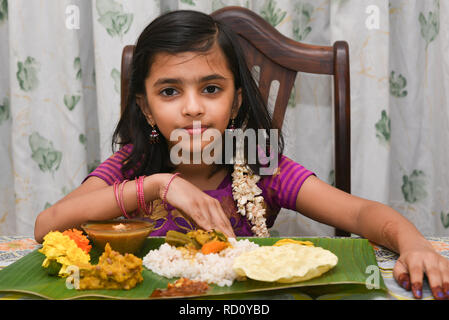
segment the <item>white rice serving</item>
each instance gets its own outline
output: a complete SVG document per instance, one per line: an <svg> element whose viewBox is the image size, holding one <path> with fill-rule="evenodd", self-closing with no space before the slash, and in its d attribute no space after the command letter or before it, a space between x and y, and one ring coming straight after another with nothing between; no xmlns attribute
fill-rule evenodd
<svg viewBox="0 0 449 320"><path fill-rule="evenodd" d="M252 251L260 246L246 239L238 241L232 237L227 240L231 243L232 247L227 248L218 253L208 254L196 253L193 259L189 257L185 258L183 252L170 245L165 243L156 250L151 250L143 259L143 265L150 270L157 274L168 278L183 277L198 281L204 281L208 283L214 283L221 287L226 286L231 286L238 277L233 268L234 259L244 252Z"/></svg>

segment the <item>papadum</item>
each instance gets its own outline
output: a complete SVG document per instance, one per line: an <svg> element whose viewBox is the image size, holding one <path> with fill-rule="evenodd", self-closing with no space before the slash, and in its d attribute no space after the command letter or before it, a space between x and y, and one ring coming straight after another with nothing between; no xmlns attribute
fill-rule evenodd
<svg viewBox="0 0 449 320"><path fill-rule="evenodd" d="M293 244L285 244L281 246L264 246L251 251L243 253L235 259L233 266L234 271L239 275L248 277L248 278L260 281L272 282L289 283L305 281L319 276L333 268L338 262L338 257L328 250L322 248L302 245Z"/></svg>

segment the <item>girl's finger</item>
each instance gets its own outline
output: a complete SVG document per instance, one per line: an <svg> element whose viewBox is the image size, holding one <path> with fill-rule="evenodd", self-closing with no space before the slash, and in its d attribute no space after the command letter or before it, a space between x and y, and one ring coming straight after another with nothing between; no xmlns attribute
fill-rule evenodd
<svg viewBox="0 0 449 320"><path fill-rule="evenodd" d="M218 226L219 231L223 232L226 236L230 238L234 238L236 237L232 227L230 223L228 221L227 223L223 223Z"/></svg>
<svg viewBox="0 0 449 320"><path fill-rule="evenodd" d="M445 299L448 300L449 300L449 282L443 282L443 291L445 294Z"/></svg>
<svg viewBox="0 0 449 320"><path fill-rule="evenodd" d="M197 221L191 215L184 211L180 209L178 209L179 211L187 222L191 224L194 229L199 228L201 228Z"/></svg>
<svg viewBox="0 0 449 320"><path fill-rule="evenodd" d="M188 212L186 209L186 216L193 220L196 225L201 229L205 230L206 231L210 230L213 228L213 224L211 218L210 212L207 207L207 206L197 204L192 206L188 208Z"/></svg>
<svg viewBox="0 0 449 320"><path fill-rule="evenodd" d="M402 262L401 260L398 260L393 269L393 275L398 284L401 286L406 290L410 290L411 286L410 277L408 271L406 267Z"/></svg>
<svg viewBox="0 0 449 320"><path fill-rule="evenodd" d="M236 237L233 229L229 219L225 213L219 201L217 200L218 201L214 201L214 209L216 213L219 217L220 223L220 227L224 230L219 230L221 231L228 237L234 238Z"/></svg>
<svg viewBox="0 0 449 320"><path fill-rule="evenodd" d="M440 266L441 274L443 285L443 293L445 294L445 298L448 299L449 299L449 262L446 258L442 258L441 260L440 258Z"/></svg>
<svg viewBox="0 0 449 320"><path fill-rule="evenodd" d="M226 236L231 237L235 237L232 227L228 218L226 220L226 216L220 205L218 201L214 199L207 199L197 211L197 212L201 213L197 216L196 221L200 228L207 231L214 229L223 232Z"/></svg>
<svg viewBox="0 0 449 320"><path fill-rule="evenodd" d="M411 289L413 294L416 299L420 299L422 298L422 294L423 272L423 265L420 263L416 263L412 261L408 264L408 266L411 284Z"/></svg>
<svg viewBox="0 0 449 320"><path fill-rule="evenodd" d="M424 262L425 269L428 281L433 295L435 299L440 300L445 298L442 287L442 279L439 267L439 263L437 259L431 258L433 259L425 259Z"/></svg>

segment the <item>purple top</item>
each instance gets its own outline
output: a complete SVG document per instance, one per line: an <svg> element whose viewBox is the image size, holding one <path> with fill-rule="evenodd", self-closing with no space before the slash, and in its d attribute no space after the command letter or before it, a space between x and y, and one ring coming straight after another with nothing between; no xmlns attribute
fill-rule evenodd
<svg viewBox="0 0 449 320"><path fill-rule="evenodd" d="M304 181L313 173L284 155L280 155L278 164L278 168L273 175L267 176L262 176L257 185L262 191L266 212L267 226L268 228L272 226L281 208L291 209L296 211L296 201L297 195ZM173 230L184 232L188 232L197 228L190 219L186 219L182 211L168 204L166 211L162 204L162 200L158 199L153 201L153 209L151 217L139 216L135 213L131 217L154 222L156 227L150 236L164 236L168 230ZM217 199L221 204L224 211L228 216L236 236L253 236L250 223L246 217L242 217L237 211L237 207L232 195L232 178L229 173L215 190L202 190L207 194ZM108 185L112 185L116 181L123 181L124 177L121 171L122 163L128 156L132 149L132 145L126 145L111 156L86 177L83 182L92 176L98 177L105 181Z"/></svg>

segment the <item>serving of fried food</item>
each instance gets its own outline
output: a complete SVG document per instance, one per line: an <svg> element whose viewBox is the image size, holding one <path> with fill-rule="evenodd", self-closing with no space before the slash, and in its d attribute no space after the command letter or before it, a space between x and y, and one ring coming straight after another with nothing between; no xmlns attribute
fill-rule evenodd
<svg viewBox="0 0 449 320"><path fill-rule="evenodd" d="M152 292L151 296L152 298L159 297L171 297L190 296L203 294L207 292L210 287L206 282L202 281L197 281L191 280L187 278L180 278L173 283L169 283L166 289L156 289Z"/></svg>
<svg viewBox="0 0 449 320"><path fill-rule="evenodd" d="M302 245L309 246L313 247L315 245L310 241L304 241L296 240L288 238L284 239L282 239L277 241L277 242L272 245L275 246L281 246L287 244L297 244Z"/></svg>
<svg viewBox="0 0 449 320"><path fill-rule="evenodd" d="M143 281L142 270L142 260L132 254L127 253L123 255L118 252L112 250L108 242L105 248L105 250L101 256L97 265L93 265L80 269L80 284L79 289L83 290L92 289L123 289L128 290L135 287L139 283Z"/></svg>
<svg viewBox="0 0 449 320"><path fill-rule="evenodd" d="M322 248L286 241L280 245L268 246L263 246L251 251L243 253L235 259L233 266L234 271L241 276L245 276L254 280L270 282L290 283L304 281L317 277L335 267L338 261L338 257L328 250Z"/></svg>

